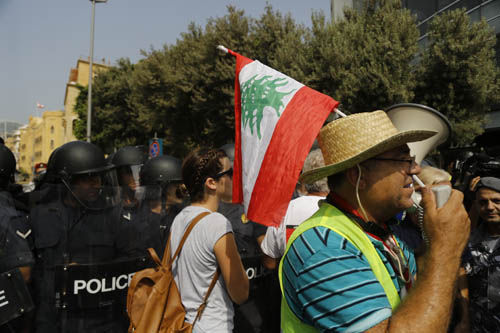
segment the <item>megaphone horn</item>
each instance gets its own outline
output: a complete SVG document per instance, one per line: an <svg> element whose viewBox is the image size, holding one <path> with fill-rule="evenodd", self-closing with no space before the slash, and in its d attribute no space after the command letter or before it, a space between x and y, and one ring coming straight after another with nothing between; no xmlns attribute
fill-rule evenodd
<svg viewBox="0 0 500 333"><path fill-rule="evenodd" d="M444 115L432 108L421 104L405 103L391 106L386 111L388 116L399 131L418 130L432 130L437 132L437 134L423 141L408 143L412 155L416 155L416 161L420 164L425 157L433 150L439 146L447 143L451 133L451 125L449 121Z"/></svg>

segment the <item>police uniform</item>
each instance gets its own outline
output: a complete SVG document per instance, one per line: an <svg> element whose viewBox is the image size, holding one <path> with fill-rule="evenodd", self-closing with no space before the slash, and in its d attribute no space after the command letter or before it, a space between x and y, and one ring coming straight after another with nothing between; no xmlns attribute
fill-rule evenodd
<svg viewBox="0 0 500 333"><path fill-rule="evenodd" d="M149 257L147 250L149 248L153 248L160 259L162 259L168 237L170 233L170 228L175 217L183 208L181 205L171 205L163 214L159 214L152 211L146 201L143 201L139 206L133 209L129 209L123 208L121 218L123 224L128 224L133 229L136 236L135 240L134 240L144 256Z"/></svg>
<svg viewBox="0 0 500 333"><path fill-rule="evenodd" d="M468 276L469 298L469 309L471 332L498 332L500 325L500 237L491 236L488 232L484 222L471 233L470 241L464 252L463 260L465 269Z"/></svg>
<svg viewBox="0 0 500 333"><path fill-rule="evenodd" d="M26 215L22 214L14 208L14 202L9 193L5 191L0 191L0 226L1 230L0 239L1 243L0 250L0 271L3 272L16 267L30 266L34 264L34 260L26 239L30 233Z"/></svg>
<svg viewBox="0 0 500 333"><path fill-rule="evenodd" d="M33 281L36 293L37 312L35 322L36 332L125 332L127 325L123 304L117 303L97 308L87 308L67 310L56 307L55 272L55 265L104 263L139 256L139 251L132 241L133 235L130 230L121 224L118 215L120 211L116 208L111 208L95 211L66 205L61 199L35 207L32 211L30 218L34 236L36 258L37 262L33 276Z"/></svg>
<svg viewBox="0 0 500 333"><path fill-rule="evenodd" d="M9 192L5 191L0 191L0 273L8 272L18 267L33 266L34 260L26 238L31 234L26 219L26 215L16 210L14 206L14 201ZM0 331L7 332L14 329L12 325L20 323L9 322L9 323L0 327ZM2 292L2 305L6 302L3 298L3 290ZM0 306L0 311L4 310ZM24 287L24 281L21 282Z"/></svg>
<svg viewBox="0 0 500 333"><path fill-rule="evenodd" d="M261 264L262 253L256 238L266 234L266 227L248 220L244 213L244 209L242 205L220 202L218 211L226 217L231 222L235 239L242 262L250 282L249 295L248 299L243 305L235 305L234 328L234 332L242 333L269 332L279 332L280 299L281 295L276 272L265 269Z"/></svg>

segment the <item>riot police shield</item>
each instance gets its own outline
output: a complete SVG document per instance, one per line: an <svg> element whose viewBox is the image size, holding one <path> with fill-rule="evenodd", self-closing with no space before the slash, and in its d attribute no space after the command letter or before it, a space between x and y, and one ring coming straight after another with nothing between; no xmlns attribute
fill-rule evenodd
<svg viewBox="0 0 500 333"><path fill-rule="evenodd" d="M126 299L127 289L134 273L146 268L153 267L153 262L144 258L137 258L135 259L101 264L65 265L55 265L55 290L56 308L65 309L69 311L94 308L99 308L115 304L120 301Z"/></svg>
<svg viewBox="0 0 500 333"><path fill-rule="evenodd" d="M16 268L6 272L0 273L0 326L32 310L34 307L31 297L25 282L18 268Z"/></svg>
<svg viewBox="0 0 500 333"><path fill-rule="evenodd" d="M75 332L94 331L88 327L95 327L97 332L105 331L112 325L113 331L119 331L128 324L125 312L125 296L128 279L123 276L142 268L139 261L135 266L133 260L141 255L134 232L130 225L120 220L121 208L117 199L121 189L117 186L107 186L101 177L95 179L93 173L81 176L69 178L68 184L50 184L46 198L32 209L30 218L37 261L32 276L36 308L35 323L38 332ZM129 260L133 262L124 264Z"/></svg>

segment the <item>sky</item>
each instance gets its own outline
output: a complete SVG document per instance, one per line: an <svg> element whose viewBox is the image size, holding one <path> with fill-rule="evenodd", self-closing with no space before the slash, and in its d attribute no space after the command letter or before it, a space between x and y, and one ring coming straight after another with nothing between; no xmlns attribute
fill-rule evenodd
<svg viewBox="0 0 500 333"><path fill-rule="evenodd" d="M39 116L37 103L43 104L46 110L62 110L64 106L64 95L71 68L75 68L78 58L86 59L89 55L90 43L91 9L93 4L88 0L0 0L0 121L7 120L27 124L30 115ZM142 58L140 50L161 49L164 44L175 44L181 33L187 31L188 23L193 22L204 27L209 18L222 17L227 13L227 6L232 5L239 9L243 9L247 15L256 18L261 17L267 2L282 13L290 13L296 22L311 26L311 13L322 10L328 18L330 11L330 0L139 0L108 0L108 3L96 3L95 20L94 59L104 59L114 65L119 58L128 57L135 63Z"/></svg>

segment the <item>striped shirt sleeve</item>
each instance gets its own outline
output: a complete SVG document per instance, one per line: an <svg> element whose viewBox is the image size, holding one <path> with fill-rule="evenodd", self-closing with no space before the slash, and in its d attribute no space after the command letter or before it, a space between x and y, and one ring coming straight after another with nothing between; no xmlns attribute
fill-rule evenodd
<svg viewBox="0 0 500 333"><path fill-rule="evenodd" d="M368 329L389 317L392 311L384 290L376 278L363 254L343 237L325 227L315 227L305 232L295 240L285 258L283 269L283 284L287 301L291 309L302 321L323 331L360 331Z"/></svg>

